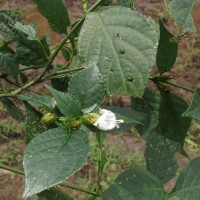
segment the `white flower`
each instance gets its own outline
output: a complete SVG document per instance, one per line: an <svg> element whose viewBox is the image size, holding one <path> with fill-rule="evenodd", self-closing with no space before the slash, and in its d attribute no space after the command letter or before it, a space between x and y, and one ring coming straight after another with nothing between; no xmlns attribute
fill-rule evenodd
<svg viewBox="0 0 200 200"><path fill-rule="evenodd" d="M98 119L93 125L97 127L102 130L107 131L115 128L119 128L119 124L122 123L124 123L124 120L116 120L116 117L114 113L108 110L104 109L100 109L100 113L101 115Z"/></svg>

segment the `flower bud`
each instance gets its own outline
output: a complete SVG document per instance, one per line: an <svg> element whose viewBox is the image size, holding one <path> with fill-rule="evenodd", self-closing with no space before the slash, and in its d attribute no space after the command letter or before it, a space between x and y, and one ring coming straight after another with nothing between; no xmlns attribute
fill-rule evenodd
<svg viewBox="0 0 200 200"><path fill-rule="evenodd" d="M52 124L57 120L57 116L55 114L51 113L47 113L44 115L43 116L41 120L41 124L42 123L46 125L48 125Z"/></svg>
<svg viewBox="0 0 200 200"><path fill-rule="evenodd" d="M92 125L97 121L100 116L99 114L93 113L88 113L90 114L83 115L82 118L82 122L87 125Z"/></svg>
<svg viewBox="0 0 200 200"><path fill-rule="evenodd" d="M70 123L70 127L73 128L79 128L81 125L81 121L77 120L72 120Z"/></svg>

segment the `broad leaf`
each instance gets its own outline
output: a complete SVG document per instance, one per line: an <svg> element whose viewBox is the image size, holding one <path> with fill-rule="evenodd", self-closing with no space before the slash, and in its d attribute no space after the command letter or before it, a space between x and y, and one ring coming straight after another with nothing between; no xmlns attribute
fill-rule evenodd
<svg viewBox="0 0 200 200"><path fill-rule="evenodd" d="M44 125L41 124L41 119L43 115L32 107L30 104L26 103L25 102L26 114L26 144L27 144L36 136L40 134L45 131L45 129Z"/></svg>
<svg viewBox="0 0 200 200"><path fill-rule="evenodd" d="M165 137L178 142L182 145L184 144L185 136L186 138L187 131L190 125L191 120L187 118L183 118L181 115L188 107L187 103L180 97L174 94L170 93L166 93L163 91L161 91L161 102L160 106L159 115L160 124L161 134L165 136Z"/></svg>
<svg viewBox="0 0 200 200"><path fill-rule="evenodd" d="M56 129L51 129L43 133L31 140L31 141L27 147L24 158L25 180L25 190L23 196L24 199L26 199L33 195L58 184L62 182L79 170L81 166L85 163L87 156L89 152L89 147L87 133L81 130L72 131L71 136L69 136L70 133L66 129L60 128L54 128ZM65 141L67 136L69 140Z"/></svg>
<svg viewBox="0 0 200 200"><path fill-rule="evenodd" d="M67 29L67 28L70 24L70 20L66 9L62 1L63 0L34 0L34 1L37 5L38 8L42 15L44 15L47 19L51 28L52 29L56 32L62 34L62 33L66 33Z"/></svg>
<svg viewBox="0 0 200 200"><path fill-rule="evenodd" d="M73 96L69 94L58 91L46 85L46 87L52 94L56 102L59 109L66 117L71 118L75 118L80 116L81 114L81 106L79 101Z"/></svg>
<svg viewBox="0 0 200 200"><path fill-rule="evenodd" d="M156 61L157 67L160 73L161 74L165 72L170 70L173 66L176 60L178 48L178 46L177 42L171 40L174 36L167 30L162 22L162 21L159 22L160 26L160 37L157 54Z"/></svg>
<svg viewBox="0 0 200 200"><path fill-rule="evenodd" d="M98 66L91 66L77 73L72 77L70 81L68 90L70 94L74 96L81 103L82 109L85 109L90 107L94 105L94 104L98 105L103 99L105 95L105 88L102 77L101 76L97 67Z"/></svg>
<svg viewBox="0 0 200 200"><path fill-rule="evenodd" d="M4 72L5 73L10 75L17 81L18 81L19 69L19 63L15 60L14 56L10 53L6 53L4 54L0 54L0 68L3 68Z"/></svg>
<svg viewBox="0 0 200 200"><path fill-rule="evenodd" d="M24 119L23 113L21 111L9 98L5 97L1 98L0 99L7 110L11 115L13 118L19 121L23 121Z"/></svg>
<svg viewBox="0 0 200 200"><path fill-rule="evenodd" d="M73 199L57 187L52 187L54 188L51 188L42 192L37 195L39 197L38 200L73 200Z"/></svg>
<svg viewBox="0 0 200 200"><path fill-rule="evenodd" d="M200 167L200 158L196 158L192 160L191 160L187 166L185 168L180 175L178 179L175 187L169 196L169 199L171 200L175 199L194 200L199 200L200 194L200 170L199 165Z"/></svg>
<svg viewBox="0 0 200 200"><path fill-rule="evenodd" d="M138 124L136 127L140 135L145 138L148 138L149 134L157 127L158 127L159 121L159 111L160 101L160 97L159 93L156 92L146 87L145 92L142 98L132 98L132 108L137 111L141 113L143 116L143 120L140 122L143 124Z"/></svg>
<svg viewBox="0 0 200 200"><path fill-rule="evenodd" d="M96 64L98 67L100 72L103 77L108 95L117 94L130 94L134 96L142 96L144 91L149 74L155 62L155 58L158 40L157 36L155 32L147 18L141 14L128 8L118 6L114 7L105 7L93 13L88 14L81 30L79 37L79 55L84 63L88 66Z"/></svg>
<svg viewBox="0 0 200 200"><path fill-rule="evenodd" d="M18 97L19 99L27 101L27 102L33 106L41 107L44 108L50 112L53 112L55 108L55 102L50 97L36 94L20 94L22 95L18 95Z"/></svg>
<svg viewBox="0 0 200 200"><path fill-rule="evenodd" d="M140 200L138 199L145 200L151 200L149 199L156 200L164 200L165 196L162 185L161 184L158 179L147 171L137 168L132 168L127 170L118 176L114 184L109 187L108 190L103 193L103 199L106 200Z"/></svg>
<svg viewBox="0 0 200 200"><path fill-rule="evenodd" d="M197 0L165 0L166 6L168 10L171 17L181 26L182 30L183 33L188 32L195 32L196 30L194 26L193 21L191 14L192 9L193 5L196 1Z"/></svg>
<svg viewBox="0 0 200 200"><path fill-rule="evenodd" d="M192 103L189 107L182 115L184 117L188 117L198 120L200 120L200 88L196 88L194 93Z"/></svg>
<svg viewBox="0 0 200 200"><path fill-rule="evenodd" d="M149 171L153 174L159 178L162 183L165 183L172 179L176 174L178 167L177 163L175 159L175 154L179 149L179 144L176 142L170 140L161 135L159 129L155 129L150 135L147 141L147 147L145 153L146 164L148 171Z"/></svg>

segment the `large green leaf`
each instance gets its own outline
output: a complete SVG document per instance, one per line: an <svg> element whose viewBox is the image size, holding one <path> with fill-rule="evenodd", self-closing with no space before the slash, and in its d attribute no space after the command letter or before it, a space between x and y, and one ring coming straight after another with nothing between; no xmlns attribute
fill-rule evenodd
<svg viewBox="0 0 200 200"><path fill-rule="evenodd" d="M148 170L153 174L159 178L162 183L165 183L173 178L176 174L178 167L177 163L174 156L176 152L177 152L179 148L179 144L176 142L170 140L161 135L159 129L155 129L150 135L147 142L147 147L145 153L146 165Z"/></svg>
<svg viewBox="0 0 200 200"><path fill-rule="evenodd" d="M195 119L200 120L200 88L196 88L194 93L192 103L189 107L183 114L182 116L187 117L189 117Z"/></svg>
<svg viewBox="0 0 200 200"><path fill-rule="evenodd" d="M167 92L161 91L161 102L160 106L159 115L160 124L161 134L165 136L165 137L178 142L182 145L184 144L185 136L186 138L187 131L190 125L191 120L187 118L183 118L181 115L188 107L187 103L180 97L174 94Z"/></svg>
<svg viewBox="0 0 200 200"><path fill-rule="evenodd" d="M88 14L81 30L79 37L78 50L79 48L79 54L83 62L88 66L91 64L95 64L98 66L99 70L103 77L106 87L108 95L117 94L130 94L134 96L142 96L150 72L155 62L155 58L158 40L157 36L155 32L147 18L141 14L128 8L118 6L114 7L105 7L93 13Z"/></svg>
<svg viewBox="0 0 200 200"><path fill-rule="evenodd" d="M175 199L180 200L184 199L185 200L199 200L200 194L200 158L196 158L192 160L191 160L180 175L178 179L175 187L169 196L169 199L171 200Z"/></svg>
<svg viewBox="0 0 200 200"><path fill-rule="evenodd" d="M45 131L45 127L44 126L41 122L41 119L43 115L32 107L31 105L25 102L26 114L26 144L27 144L36 136L40 134Z"/></svg>
<svg viewBox="0 0 200 200"><path fill-rule="evenodd" d="M43 133L31 140L31 141L27 147L24 158L25 180L25 190L23 196L24 199L26 199L33 195L38 193L48 188L56 185L62 182L79 170L86 160L87 156L89 152L89 147L87 133L81 130L76 130L71 132L71 136L69 138L69 133L66 129L60 128L54 128L56 129L51 129ZM65 141L67 136L69 140Z"/></svg>
<svg viewBox="0 0 200 200"><path fill-rule="evenodd" d="M55 102L50 97L36 94L22 94L18 95L18 97L19 99L27 101L27 102L33 106L41 107L44 108L50 112L53 112L55 108Z"/></svg>
<svg viewBox="0 0 200 200"><path fill-rule="evenodd" d="M0 68L3 68L4 72L5 73L10 75L17 81L18 81L19 69L19 63L15 60L14 56L10 53L6 53L4 54L0 54Z"/></svg>
<svg viewBox="0 0 200 200"><path fill-rule="evenodd" d="M80 116L81 114L81 106L79 101L73 96L69 94L58 91L46 85L46 87L52 94L56 102L58 107L60 110L66 117L71 118L75 118Z"/></svg>
<svg viewBox="0 0 200 200"><path fill-rule="evenodd" d="M168 10L171 17L181 26L183 34L185 32L195 32L196 30L194 26L193 21L191 14L192 9L193 5L196 1L197 0L165 0L166 6Z"/></svg>
<svg viewBox="0 0 200 200"><path fill-rule="evenodd" d="M143 124L138 124L136 127L139 133L142 137L147 138L152 131L157 127L158 127L159 121L159 114L160 98L160 94L146 87L145 92L142 98L136 98L132 97L132 108L137 111L144 115L142 122L141 120L141 123Z"/></svg>
<svg viewBox="0 0 200 200"><path fill-rule="evenodd" d="M37 195L39 197L38 200L73 200L73 199L57 187L52 187L54 188L51 188L42 192Z"/></svg>
<svg viewBox="0 0 200 200"><path fill-rule="evenodd" d="M1 98L0 99L7 110L13 118L19 121L23 121L24 119L23 113L21 111L9 98L5 97Z"/></svg>
<svg viewBox="0 0 200 200"><path fill-rule="evenodd" d="M105 88L102 77L101 76L97 67L98 66L91 66L77 73L72 77L70 81L69 86L68 92L75 97L81 103L82 109L85 109L90 107L94 105L94 104L98 105L103 99L105 95Z"/></svg>
<svg viewBox="0 0 200 200"><path fill-rule="evenodd" d="M165 72L170 70L173 66L176 60L177 53L178 49L178 45L177 42L171 40L174 36L167 30L161 20L160 23L160 37L157 54L156 58L156 62L158 69L160 73L161 74Z"/></svg>
<svg viewBox="0 0 200 200"><path fill-rule="evenodd" d="M53 29L55 32L60 33L66 33L67 29L67 25L68 27L70 24L70 20L66 9L62 1L63 0L34 0L34 1L37 5L38 8L42 15L44 15L47 19L52 30Z"/></svg>
<svg viewBox="0 0 200 200"><path fill-rule="evenodd" d="M147 171L137 168L132 168L127 170L118 176L113 185L106 190L103 194L103 199L106 200L158 200L165 200L165 194L162 186L158 179Z"/></svg>

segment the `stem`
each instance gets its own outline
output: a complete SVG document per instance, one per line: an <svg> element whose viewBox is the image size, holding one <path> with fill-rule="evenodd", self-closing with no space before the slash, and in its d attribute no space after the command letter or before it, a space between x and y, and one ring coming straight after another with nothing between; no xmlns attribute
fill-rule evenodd
<svg viewBox="0 0 200 200"><path fill-rule="evenodd" d="M58 184L61 186L76 190L82 192L95 196L99 196L99 195L93 192L86 190L85 190L81 188L79 188L75 186L65 183L60 183L62 184ZM0 164L0 168L2 169L6 169L5 170L13 172L17 174L25 176L23 175L25 175L24 172L9 166L2 164Z"/></svg>
<svg viewBox="0 0 200 200"><path fill-rule="evenodd" d="M31 81L20 88L11 92L6 93L2 94L0 94L0 97L9 97L14 96L20 93L27 88L33 85L38 82L40 82L42 78L48 70L50 67L54 59L57 55L60 50L70 38L74 33L82 24L84 21L87 14L85 14L81 20L71 29L69 33L60 43L55 49L48 59L48 61L46 65L45 65L43 70ZM103 0L99 0L87 11L90 12L97 8L98 6L102 1Z"/></svg>
<svg viewBox="0 0 200 200"><path fill-rule="evenodd" d="M166 82L166 84L179 88L190 92L194 93L194 89L190 88L180 85L173 83L170 82Z"/></svg>

